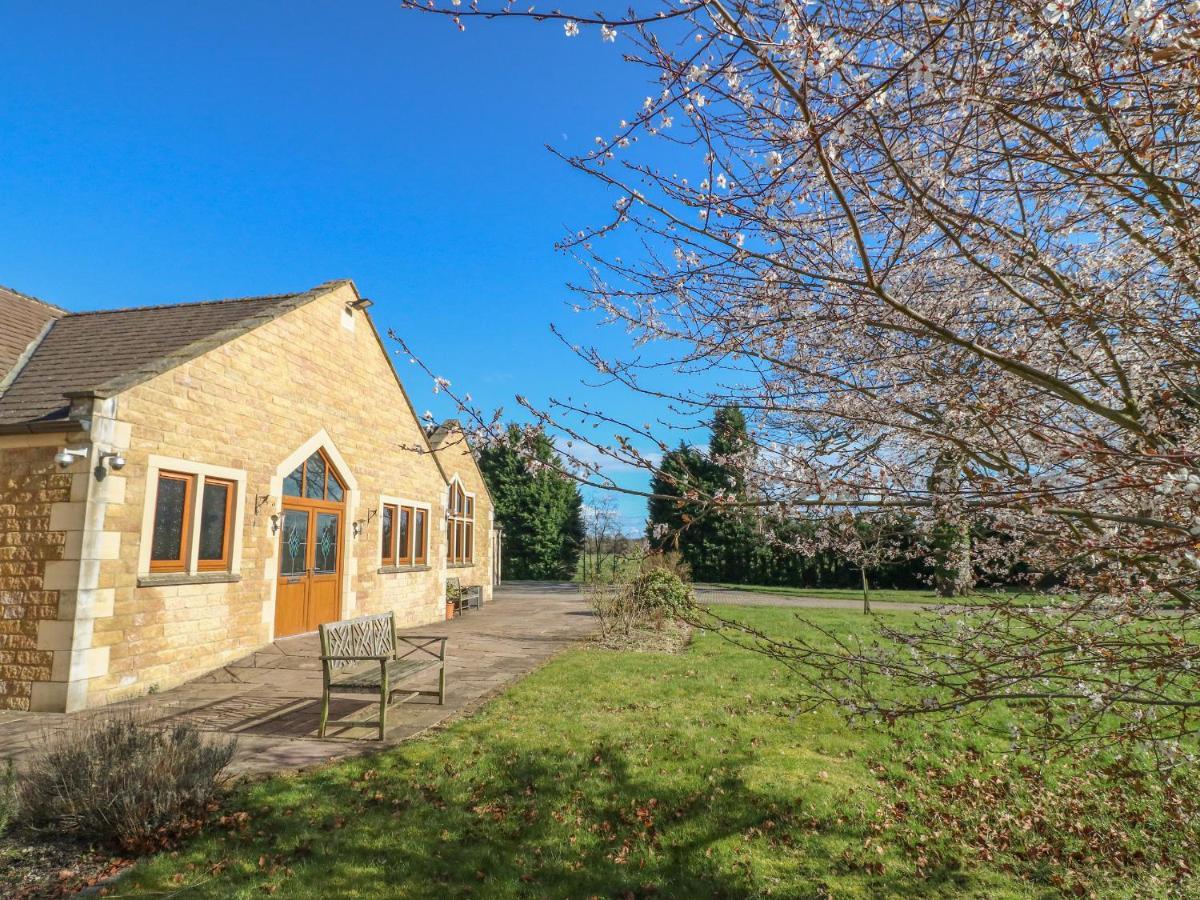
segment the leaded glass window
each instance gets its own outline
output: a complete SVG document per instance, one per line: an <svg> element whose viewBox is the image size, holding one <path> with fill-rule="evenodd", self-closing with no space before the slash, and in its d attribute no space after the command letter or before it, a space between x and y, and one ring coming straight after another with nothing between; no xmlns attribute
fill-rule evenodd
<svg viewBox="0 0 1200 900"><path fill-rule="evenodd" d="M158 480L155 504L155 516L152 537L151 568L162 571L183 570L185 563L188 510L194 477L170 473L161 473Z"/></svg>
<svg viewBox="0 0 1200 900"><path fill-rule="evenodd" d="M154 518L151 535L150 570L156 572L183 572L195 570L226 571L230 568L236 504L236 482L197 474L159 471L154 488Z"/></svg>
<svg viewBox="0 0 1200 900"><path fill-rule="evenodd" d="M227 566L228 560L232 505L234 485L229 482L212 479L205 479L202 495L198 559L200 568L217 569Z"/></svg>

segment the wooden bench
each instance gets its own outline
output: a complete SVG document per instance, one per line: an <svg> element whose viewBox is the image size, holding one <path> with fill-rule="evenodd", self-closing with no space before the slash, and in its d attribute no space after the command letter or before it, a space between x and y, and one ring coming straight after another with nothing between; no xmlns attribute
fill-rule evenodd
<svg viewBox="0 0 1200 900"><path fill-rule="evenodd" d="M469 609L479 610L482 606L482 587L477 585L462 587L459 579L455 577L447 578L447 594L455 609L456 614Z"/></svg>
<svg viewBox="0 0 1200 900"><path fill-rule="evenodd" d="M323 692L319 736L323 738L327 728L331 693L378 694L380 704L379 721L339 720L335 723L358 727L378 725L380 741L385 735L387 708L394 694L398 692L397 683L435 666L439 669L438 690L410 690L400 703L419 695L437 696L439 705L444 703L446 686L445 651L447 638L443 636L403 636L396 633L394 612L319 625L319 631L323 672Z"/></svg>

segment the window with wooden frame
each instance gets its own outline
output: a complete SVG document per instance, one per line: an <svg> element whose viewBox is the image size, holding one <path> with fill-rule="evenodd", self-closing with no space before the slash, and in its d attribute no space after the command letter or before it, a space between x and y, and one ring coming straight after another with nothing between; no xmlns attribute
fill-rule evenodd
<svg viewBox="0 0 1200 900"><path fill-rule="evenodd" d="M192 475L160 471L155 489L156 493L150 564L150 570L154 572L183 572L187 567L189 542L189 524L196 477Z"/></svg>
<svg viewBox="0 0 1200 900"><path fill-rule="evenodd" d="M426 565L428 560L428 510L419 507L414 509L414 550L413 562L417 565Z"/></svg>
<svg viewBox="0 0 1200 900"><path fill-rule="evenodd" d="M236 484L226 480L206 477L203 482L199 522L199 542L197 562L197 569L201 571L229 571L230 565Z"/></svg>
<svg viewBox="0 0 1200 900"><path fill-rule="evenodd" d="M292 496L335 503L343 503L345 496L345 488L336 474L333 466L323 451L317 450L283 480L283 496Z"/></svg>
<svg viewBox="0 0 1200 900"><path fill-rule="evenodd" d="M150 571L158 573L180 573L188 571L194 536L196 547L196 570L203 572L230 571L237 484L231 480L199 476L195 474L166 471L159 471L155 487L154 520L151 536Z"/></svg>
<svg viewBox="0 0 1200 900"><path fill-rule="evenodd" d="M399 565L412 565L413 560L412 535L413 506L400 506L400 513L398 535L399 548L397 557Z"/></svg>
<svg viewBox="0 0 1200 900"><path fill-rule="evenodd" d="M381 555L382 565L395 565L396 557L396 544L395 525L397 518L397 506L392 504L384 504L382 508L382 519L381 523L382 539L382 546Z"/></svg>
<svg viewBox="0 0 1200 900"><path fill-rule="evenodd" d="M447 559L450 564L467 565L473 563L474 525L474 496L466 493L458 481L451 483L449 499L447 522Z"/></svg>
<svg viewBox="0 0 1200 900"><path fill-rule="evenodd" d="M428 563L428 506L421 506L412 501L396 500L382 504L384 518L382 539L383 543L382 562L383 566L422 566Z"/></svg>

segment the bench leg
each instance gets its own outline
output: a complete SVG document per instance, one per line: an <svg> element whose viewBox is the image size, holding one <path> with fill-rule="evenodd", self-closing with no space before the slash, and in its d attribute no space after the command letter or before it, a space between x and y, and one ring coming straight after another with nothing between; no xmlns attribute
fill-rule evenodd
<svg viewBox="0 0 1200 900"><path fill-rule="evenodd" d="M326 687L323 692L319 730L319 737L324 738L326 734L327 724L329 714L330 698L330 691Z"/></svg>
<svg viewBox="0 0 1200 900"><path fill-rule="evenodd" d="M445 662L444 659L439 671L439 682L438 705L444 705L446 689L446 675Z"/></svg>
<svg viewBox="0 0 1200 900"><path fill-rule="evenodd" d="M385 674L381 682L380 691L379 733L379 740L383 741L385 737L387 707L390 697L390 693L388 689L387 679Z"/></svg>

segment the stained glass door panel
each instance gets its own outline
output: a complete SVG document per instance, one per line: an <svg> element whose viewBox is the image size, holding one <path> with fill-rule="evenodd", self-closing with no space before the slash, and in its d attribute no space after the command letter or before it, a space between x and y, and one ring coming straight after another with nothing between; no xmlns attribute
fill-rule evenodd
<svg viewBox="0 0 1200 900"><path fill-rule="evenodd" d="M340 516L335 513L318 513L316 519L316 532L314 546L314 557L313 574L335 574L337 569L339 526Z"/></svg>
<svg viewBox="0 0 1200 900"><path fill-rule="evenodd" d="M306 631L309 588L309 575L311 551L311 515L308 510L284 508L282 515L280 532L279 575L276 593L275 630L276 638Z"/></svg>
<svg viewBox="0 0 1200 900"><path fill-rule="evenodd" d="M310 513L306 510L285 509L283 515L280 562L280 575L284 577L302 577L307 575L308 568L309 522Z"/></svg>
<svg viewBox="0 0 1200 900"><path fill-rule="evenodd" d="M315 629L319 624L336 620L339 612L340 527L341 513L318 511L313 522L313 539L309 599L306 624L309 629Z"/></svg>

